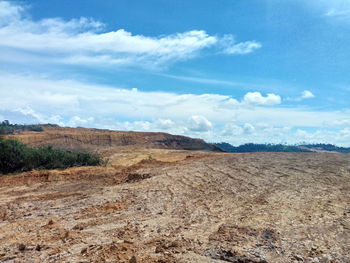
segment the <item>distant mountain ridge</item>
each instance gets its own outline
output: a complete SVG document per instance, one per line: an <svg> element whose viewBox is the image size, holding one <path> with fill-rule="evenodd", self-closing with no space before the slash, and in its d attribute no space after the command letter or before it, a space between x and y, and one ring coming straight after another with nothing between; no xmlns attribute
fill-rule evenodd
<svg viewBox="0 0 350 263"><path fill-rule="evenodd" d="M258 152L331 152L346 153L350 153L350 148L343 147L339 147L335 145L329 144L307 144L295 145L273 144L259 144L249 143L238 146L234 146L228 143L223 142L221 143L215 143L215 145L219 147L223 150L227 152L235 153Z"/></svg>

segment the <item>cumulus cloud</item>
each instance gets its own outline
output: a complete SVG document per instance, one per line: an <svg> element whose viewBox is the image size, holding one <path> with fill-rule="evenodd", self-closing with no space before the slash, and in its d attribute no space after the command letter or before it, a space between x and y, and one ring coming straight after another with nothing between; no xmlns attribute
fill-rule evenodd
<svg viewBox="0 0 350 263"><path fill-rule="evenodd" d="M249 92L244 96L243 101L243 102L249 105L262 105L267 106L276 105L281 103L281 97L278 95L270 93L265 97L259 92Z"/></svg>
<svg viewBox="0 0 350 263"><path fill-rule="evenodd" d="M212 123L209 121L203 116L191 116L189 120L189 124L188 128L190 131L199 132L206 132L212 129Z"/></svg>
<svg viewBox="0 0 350 263"><path fill-rule="evenodd" d="M142 35L135 35L123 29L112 31L104 31L104 24L91 18L80 18L66 21L60 18L48 18L36 21L25 18L25 8L16 3L5 1L0 1L0 48L10 49L14 52L23 52L17 55L36 56L47 63L60 63L86 65L121 66L139 66L154 67L163 66L176 61L189 59L198 55L200 51L223 48L226 54L249 54L262 45L257 42L252 41L236 43L230 35L223 37L208 35L204 30L195 30L156 37L150 37ZM6 60L11 60L13 56L8 56ZM224 48L221 43L225 43Z"/></svg>
<svg viewBox="0 0 350 263"><path fill-rule="evenodd" d="M304 90L302 93L301 98L304 99L313 98L315 97L313 93L312 92L308 90Z"/></svg>

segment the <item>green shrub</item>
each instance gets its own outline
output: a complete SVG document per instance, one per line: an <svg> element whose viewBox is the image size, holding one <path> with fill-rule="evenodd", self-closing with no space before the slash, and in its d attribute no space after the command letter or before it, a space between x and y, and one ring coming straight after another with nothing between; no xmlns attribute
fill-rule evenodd
<svg viewBox="0 0 350 263"><path fill-rule="evenodd" d="M33 148L26 145L14 139L5 139L0 136L0 173L4 174L8 173L26 171L34 169L53 169L60 168L62 169L77 166L89 166L102 165L103 161L100 157L94 154L82 152L75 152L58 149L48 146Z"/></svg>
<svg viewBox="0 0 350 263"><path fill-rule="evenodd" d="M5 135L9 134L13 134L17 132L24 131L34 131L39 132L43 131L42 125L43 126L52 126L51 124L37 125L28 125L10 124L11 123L7 120L0 122L0 134Z"/></svg>

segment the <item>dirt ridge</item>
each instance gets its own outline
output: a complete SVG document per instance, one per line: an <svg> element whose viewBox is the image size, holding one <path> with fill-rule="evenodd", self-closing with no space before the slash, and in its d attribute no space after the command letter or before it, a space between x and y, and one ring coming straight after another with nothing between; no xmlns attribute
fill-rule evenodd
<svg viewBox="0 0 350 263"><path fill-rule="evenodd" d="M109 148L113 147L132 146L140 146L148 148L173 149L178 150L199 150L204 151L223 152L220 148L212 144L207 143L203 140L189 137L158 132L145 132L123 131L116 131L95 129L79 128L73 128L51 127L43 126L44 132L29 132L27 131L12 135L6 137L15 138L31 146L44 146L49 145L60 148L76 150L104 151Z"/></svg>

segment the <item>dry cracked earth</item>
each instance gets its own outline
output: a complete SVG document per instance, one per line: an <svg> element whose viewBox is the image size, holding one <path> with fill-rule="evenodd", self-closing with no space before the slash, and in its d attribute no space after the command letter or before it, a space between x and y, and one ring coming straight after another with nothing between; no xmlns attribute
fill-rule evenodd
<svg viewBox="0 0 350 263"><path fill-rule="evenodd" d="M246 154L209 154L180 151L184 158L175 158L170 162L156 160L152 158L127 166L113 165L102 167L75 168L62 171L36 171L0 177L0 262L134 262L207 262L272 263L297 262L350 263L350 155L323 153L268 153Z"/></svg>

